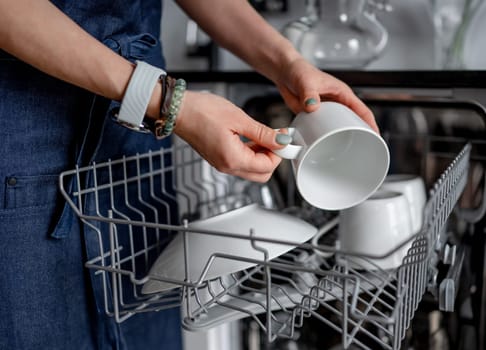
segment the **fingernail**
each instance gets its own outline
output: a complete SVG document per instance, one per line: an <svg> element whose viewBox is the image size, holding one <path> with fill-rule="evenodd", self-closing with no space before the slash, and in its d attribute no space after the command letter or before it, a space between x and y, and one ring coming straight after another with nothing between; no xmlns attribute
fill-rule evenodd
<svg viewBox="0 0 486 350"><path fill-rule="evenodd" d="M306 100L305 103L306 106L313 105L315 105L317 102L318 101L314 98L310 98Z"/></svg>
<svg viewBox="0 0 486 350"><path fill-rule="evenodd" d="M286 134L282 134L278 133L276 137L276 142L281 145L287 145L291 143L292 139L292 138L290 135Z"/></svg>

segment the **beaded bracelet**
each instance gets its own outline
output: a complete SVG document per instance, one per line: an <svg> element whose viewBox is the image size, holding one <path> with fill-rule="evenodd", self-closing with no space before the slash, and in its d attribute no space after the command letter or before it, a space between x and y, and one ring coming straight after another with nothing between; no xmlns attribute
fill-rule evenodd
<svg viewBox="0 0 486 350"><path fill-rule="evenodd" d="M155 136L158 138L163 138L169 136L173 131L175 127L177 117L186 87L186 82L182 79L175 79L169 76L165 76L162 80L162 93L160 115L159 119L155 123Z"/></svg>

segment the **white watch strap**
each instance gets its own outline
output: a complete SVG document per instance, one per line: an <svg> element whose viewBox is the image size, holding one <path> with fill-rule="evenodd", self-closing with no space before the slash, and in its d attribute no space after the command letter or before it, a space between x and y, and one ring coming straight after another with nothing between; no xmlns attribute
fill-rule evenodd
<svg viewBox="0 0 486 350"><path fill-rule="evenodd" d="M132 75L122 101L118 117L118 120L136 127L141 126L151 97L156 84L161 75L166 75L166 71L141 61L136 61L136 67Z"/></svg>

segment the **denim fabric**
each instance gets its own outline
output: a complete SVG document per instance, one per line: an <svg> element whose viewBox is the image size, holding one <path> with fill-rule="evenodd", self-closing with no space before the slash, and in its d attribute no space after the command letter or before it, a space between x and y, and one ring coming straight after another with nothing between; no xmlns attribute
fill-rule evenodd
<svg viewBox="0 0 486 350"><path fill-rule="evenodd" d="M157 142L153 137L132 132L113 123L107 116L114 103L46 75L12 57L0 50L0 177L0 349L159 349L176 350L181 348L180 310L176 308L161 312L136 315L121 324L104 315L99 285L84 266L85 261L95 254L88 233L58 192L58 176L61 171L88 164L92 160L103 161L169 145L169 141ZM141 59L162 67L164 63L159 40L161 2L157 0L119 1L89 0L82 1L60 0L52 2L94 36L110 48L131 60Z"/></svg>

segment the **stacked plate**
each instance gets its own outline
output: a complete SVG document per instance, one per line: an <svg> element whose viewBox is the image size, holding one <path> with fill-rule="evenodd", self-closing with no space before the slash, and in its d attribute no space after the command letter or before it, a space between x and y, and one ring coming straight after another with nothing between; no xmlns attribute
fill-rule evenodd
<svg viewBox="0 0 486 350"><path fill-rule="evenodd" d="M315 227L300 219L274 210L263 208L256 204L252 204L203 220L195 221L189 224L187 235L187 267L185 263L184 234L180 232L160 255L152 267L149 273L150 280L143 286L142 293L149 294L168 290L181 286L178 284L170 283L162 279L171 279L182 282L186 280L195 283L220 277L255 266L260 261L269 260L284 254L298 245L312 238L317 231ZM260 239L271 240L279 240L286 243L265 242ZM255 240L250 240L250 232L254 232L252 236ZM264 251L269 255L265 258Z"/></svg>

